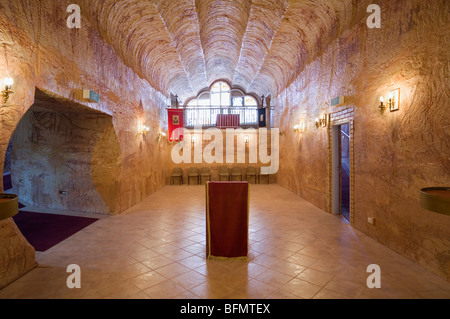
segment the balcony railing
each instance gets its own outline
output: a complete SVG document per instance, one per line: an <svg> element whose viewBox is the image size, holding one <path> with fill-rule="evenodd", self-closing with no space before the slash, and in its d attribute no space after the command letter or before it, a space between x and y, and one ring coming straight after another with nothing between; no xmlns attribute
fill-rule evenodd
<svg viewBox="0 0 450 319"><path fill-rule="evenodd" d="M217 115L222 114L240 114L240 125L245 126L258 125L258 109L249 107L241 108L237 107L227 108L207 108L189 108L185 109L186 127L194 127L198 126L207 127L211 127L216 126Z"/></svg>

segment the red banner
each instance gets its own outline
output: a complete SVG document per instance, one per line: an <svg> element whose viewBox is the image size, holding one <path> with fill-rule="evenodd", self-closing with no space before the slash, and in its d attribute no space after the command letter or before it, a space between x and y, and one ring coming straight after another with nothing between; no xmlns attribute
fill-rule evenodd
<svg viewBox="0 0 450 319"><path fill-rule="evenodd" d="M168 109L168 113L169 139L170 142L177 141L182 141L183 139L184 117L184 110L182 109Z"/></svg>

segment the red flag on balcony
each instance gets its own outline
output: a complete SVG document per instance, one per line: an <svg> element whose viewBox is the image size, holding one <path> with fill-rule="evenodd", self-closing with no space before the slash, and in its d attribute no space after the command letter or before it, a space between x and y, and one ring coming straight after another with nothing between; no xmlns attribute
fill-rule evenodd
<svg viewBox="0 0 450 319"><path fill-rule="evenodd" d="M169 139L170 142L177 141L182 141L183 139L184 117L184 110L182 109L168 109L168 113Z"/></svg>

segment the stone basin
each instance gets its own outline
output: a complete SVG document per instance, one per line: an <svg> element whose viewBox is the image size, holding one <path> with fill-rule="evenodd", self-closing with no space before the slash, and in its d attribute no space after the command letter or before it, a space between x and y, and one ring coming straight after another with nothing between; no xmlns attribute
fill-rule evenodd
<svg viewBox="0 0 450 319"><path fill-rule="evenodd" d="M9 194L0 194L0 220L4 220L12 217L18 214L18 197L17 195Z"/></svg>
<svg viewBox="0 0 450 319"><path fill-rule="evenodd" d="M437 213L446 215L450 215L450 187L433 187L431 188L425 188L421 190L421 196L420 198L421 206L426 209Z"/></svg>

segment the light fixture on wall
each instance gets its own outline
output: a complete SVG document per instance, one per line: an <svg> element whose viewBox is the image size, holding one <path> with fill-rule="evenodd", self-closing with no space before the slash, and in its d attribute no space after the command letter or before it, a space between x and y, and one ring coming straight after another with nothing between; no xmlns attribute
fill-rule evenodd
<svg viewBox="0 0 450 319"><path fill-rule="evenodd" d="M14 84L14 80L11 78L8 77L3 80L4 88L4 90L0 92L3 99L3 104L6 104L9 99L10 95L14 93L14 91L12 91L12 85Z"/></svg>
<svg viewBox="0 0 450 319"><path fill-rule="evenodd" d="M389 107L391 112L399 111L400 97L400 89L397 89L389 93L388 97L389 101Z"/></svg>
<svg viewBox="0 0 450 319"><path fill-rule="evenodd" d="M324 128L328 126L328 114L325 114L321 117L316 119L315 122L316 127L319 128L321 127Z"/></svg>
<svg viewBox="0 0 450 319"><path fill-rule="evenodd" d="M151 129L147 126L146 126L141 122L139 122L138 128L139 134L143 135L143 136L147 135L150 130Z"/></svg>
<svg viewBox="0 0 450 319"><path fill-rule="evenodd" d="M195 135L193 135L191 139L192 143L192 144L196 144L198 141L198 137Z"/></svg>
<svg viewBox="0 0 450 319"><path fill-rule="evenodd" d="M381 112L383 113L386 109L386 105L384 103L384 98L382 95L380 98L380 105L379 107Z"/></svg>
<svg viewBox="0 0 450 319"><path fill-rule="evenodd" d="M160 131L157 138L157 141L160 143L163 138L164 137L165 137L168 135L164 132Z"/></svg>
<svg viewBox="0 0 450 319"><path fill-rule="evenodd" d="M400 101L400 89L396 89L388 94L386 104L383 96L380 97L380 103L381 103L379 107L381 112L383 113L388 107L391 113L392 112L399 111Z"/></svg>
<svg viewBox="0 0 450 319"><path fill-rule="evenodd" d="M303 134L305 132L306 128L306 123L303 121L300 122L300 123L294 126L294 132L297 134Z"/></svg>
<svg viewBox="0 0 450 319"><path fill-rule="evenodd" d="M250 139L248 135L246 135L245 137L244 135L244 140L246 144L249 144L249 139Z"/></svg>

